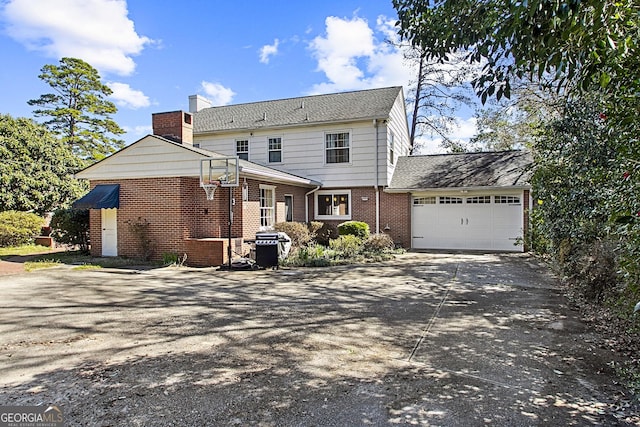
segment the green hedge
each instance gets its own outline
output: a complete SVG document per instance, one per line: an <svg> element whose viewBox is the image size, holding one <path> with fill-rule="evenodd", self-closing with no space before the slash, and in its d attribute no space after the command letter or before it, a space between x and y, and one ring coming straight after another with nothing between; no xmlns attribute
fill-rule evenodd
<svg viewBox="0 0 640 427"><path fill-rule="evenodd" d="M5 211L0 213L0 247L18 246L31 243L34 236L39 235L44 223L43 218L33 213L14 211Z"/></svg>
<svg viewBox="0 0 640 427"><path fill-rule="evenodd" d="M338 232L340 236L347 235L352 235L364 239L368 237L370 233L369 225L367 223L358 221L348 221L338 225Z"/></svg>

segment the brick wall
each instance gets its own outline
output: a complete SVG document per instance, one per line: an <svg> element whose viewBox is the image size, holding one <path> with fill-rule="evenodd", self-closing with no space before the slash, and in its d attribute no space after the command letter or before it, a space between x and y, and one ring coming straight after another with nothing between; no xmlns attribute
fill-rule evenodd
<svg viewBox="0 0 640 427"><path fill-rule="evenodd" d="M380 205L380 214L379 218L380 232L388 234L398 246L409 248L411 243L410 202L410 194L392 194L384 193L381 187L379 191ZM352 220L362 221L368 224L372 233L376 232L376 193L374 187L359 187L355 188L351 188L351 206L352 212L351 216ZM314 211L315 195L309 196L309 206L310 220L314 221L315 209ZM345 220L319 220L319 221L336 225L336 226Z"/></svg>
<svg viewBox="0 0 640 427"><path fill-rule="evenodd" d="M229 191L236 202L233 208L233 223L231 228L232 248L241 255L248 255L250 247L237 244L237 239L247 238L252 239L260 227L259 184L267 182L248 180L250 202L242 203L242 188L238 187L217 189L213 200L207 200L204 190L200 187L198 178L177 177L169 178L124 179L117 181L91 181L92 188L98 184L120 184L120 206L117 213L118 233L118 254L125 257L142 258L140 239L130 229L130 223L148 223L149 238L151 242L151 260L161 260L163 254L170 253L181 255L187 254L187 264L197 266L222 264L227 262L227 243L229 236ZM294 214L296 220L304 221L304 195L309 189L285 185L276 185L276 199L278 204L284 204L284 194L292 194L294 198ZM90 216L91 253L99 257L102 253L101 234L101 210L91 209ZM275 221L284 221L283 211Z"/></svg>
<svg viewBox="0 0 640 427"><path fill-rule="evenodd" d="M164 137L171 140L188 144L193 144L193 119L192 114L181 111L157 113L152 114L152 120L153 134Z"/></svg>

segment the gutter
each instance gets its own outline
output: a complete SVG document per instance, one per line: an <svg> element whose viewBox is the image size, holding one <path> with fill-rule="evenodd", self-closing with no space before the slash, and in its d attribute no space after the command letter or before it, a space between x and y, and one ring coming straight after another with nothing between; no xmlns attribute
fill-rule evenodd
<svg viewBox="0 0 640 427"><path fill-rule="evenodd" d="M319 184L318 186L305 194L305 220L308 224L310 222L309 219L309 211L308 196L314 193L320 189L321 187Z"/></svg>
<svg viewBox="0 0 640 427"><path fill-rule="evenodd" d="M373 119L373 123L375 130L375 181L374 185L375 193L375 217L376 225L375 223L376 234L379 234L380 230L380 203L379 180L379 125L377 119Z"/></svg>

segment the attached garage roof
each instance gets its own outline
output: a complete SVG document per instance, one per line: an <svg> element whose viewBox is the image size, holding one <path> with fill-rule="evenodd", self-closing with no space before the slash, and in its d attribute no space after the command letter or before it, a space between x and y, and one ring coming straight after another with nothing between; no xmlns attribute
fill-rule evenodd
<svg viewBox="0 0 640 427"><path fill-rule="evenodd" d="M528 187L533 165L533 161L530 153L526 151L503 151L495 152L465 153L399 157L390 185L386 190L392 192L431 189L441 189L491 187Z"/></svg>

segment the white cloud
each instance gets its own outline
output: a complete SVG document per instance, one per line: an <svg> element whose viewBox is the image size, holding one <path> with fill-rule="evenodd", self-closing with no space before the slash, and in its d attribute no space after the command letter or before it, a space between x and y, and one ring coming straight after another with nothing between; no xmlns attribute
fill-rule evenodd
<svg viewBox="0 0 640 427"><path fill-rule="evenodd" d="M132 127L128 126L124 126L122 127L124 131L128 134L138 137L146 135L152 134L153 132L152 126L146 125L140 125Z"/></svg>
<svg viewBox="0 0 640 427"><path fill-rule="evenodd" d="M133 73L135 66L132 56L139 54L147 44L152 43L150 39L136 33L133 22L128 17L126 0L10 0L5 6L2 15L7 24L6 30L9 36L26 46L28 49L42 52L47 56L55 58L74 57L82 59L101 71L125 75Z"/></svg>
<svg viewBox="0 0 640 427"><path fill-rule="evenodd" d="M201 84L202 89L205 93L214 106L226 105L230 104L235 94L230 88L227 88L220 84L206 81L202 81Z"/></svg>
<svg viewBox="0 0 640 427"><path fill-rule="evenodd" d="M456 120L458 124L454 126L449 138L451 140L461 142L464 144L469 142L469 140L477 134L477 119L474 117L464 118L458 117ZM416 144L420 147L419 152L413 154L435 154L444 153L446 150L441 145L443 138L431 138L427 136L424 136L416 138Z"/></svg>
<svg viewBox="0 0 640 427"><path fill-rule="evenodd" d="M117 105L128 108L136 109L150 106L150 99L141 91L132 89L128 84L116 82L108 82L107 85L113 92L110 96Z"/></svg>
<svg viewBox="0 0 640 427"><path fill-rule="evenodd" d="M260 50L260 62L266 64L268 64L271 56L276 55L278 52L279 41L277 38L273 41L275 42L271 45L267 45L263 46Z"/></svg>
<svg viewBox="0 0 640 427"><path fill-rule="evenodd" d="M407 86L411 76L411 68L406 65L402 53L399 48L387 42L387 40L397 41L398 37L394 27L394 21L383 16L377 19L375 30L371 28L365 19L357 17L350 19L344 19L330 16L325 19L326 31L325 36L318 36L310 42L309 48L318 62L318 70L324 73L328 81L314 85L310 92L311 94L397 85Z"/></svg>

